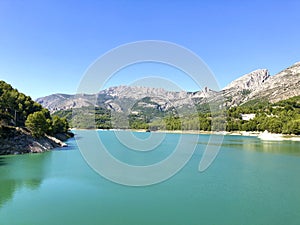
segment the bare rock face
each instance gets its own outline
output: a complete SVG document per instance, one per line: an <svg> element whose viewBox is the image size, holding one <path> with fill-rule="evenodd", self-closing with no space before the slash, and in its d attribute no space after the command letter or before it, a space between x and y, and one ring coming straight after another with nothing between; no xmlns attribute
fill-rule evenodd
<svg viewBox="0 0 300 225"><path fill-rule="evenodd" d="M237 79L232 82L222 90L227 90L234 89L235 91L250 90L255 90L262 86L263 83L269 78L270 78L270 75L267 69L258 69Z"/></svg>
<svg viewBox="0 0 300 225"><path fill-rule="evenodd" d="M300 62L298 62L268 79L263 85L259 87L250 94L249 97L251 99L263 98L268 100L273 103L276 102L287 99L294 96L299 96L300 94Z"/></svg>
<svg viewBox="0 0 300 225"><path fill-rule="evenodd" d="M76 95L58 94L54 94L52 95L40 98L37 99L36 102L40 103L42 106L50 110L50 112L54 112L60 110L65 110L74 108L78 108L90 106L92 105L92 98L95 96L83 94L84 95Z"/></svg>
<svg viewBox="0 0 300 225"><path fill-rule="evenodd" d="M270 75L268 70L266 69L259 69L244 75L241 77L233 81L228 85L220 92L212 98L208 98L208 102L214 102L219 101L224 107L228 107L237 106L249 100L250 100L249 95L250 93L259 88L269 79L270 79Z"/></svg>
<svg viewBox="0 0 300 225"><path fill-rule="evenodd" d="M244 75L233 81L221 91L215 91L205 87L202 91L191 92L179 91L181 92L168 91L161 88L157 88L133 86L125 86L111 87L93 95L83 94L72 95L56 94L37 99L37 102L41 104L52 112L59 110L63 110L91 106L98 106L120 113L130 113L132 110L132 106L138 103L146 108L156 107L160 110L164 111L173 108L181 109L179 108L190 109L195 108L195 105L200 105L206 103L218 103L225 107L230 107L239 105L254 99L263 99L271 102L275 102L295 96L300 95L300 62L299 62L271 77L267 69L259 69Z"/></svg>
<svg viewBox="0 0 300 225"><path fill-rule="evenodd" d="M294 96L300 96L300 62L299 62L273 76L270 76L268 70L264 69L257 70L243 76L237 79L231 83L223 89L223 96L225 100L225 104L227 107L236 106L244 103L251 100L257 99L261 99L269 101L273 103L290 98Z"/></svg>
<svg viewBox="0 0 300 225"><path fill-rule="evenodd" d="M198 98L201 99L206 98L210 98L215 96L218 95L218 92L210 89L207 87L206 87L201 91L200 91L193 93L191 97L194 99Z"/></svg>
<svg viewBox="0 0 300 225"><path fill-rule="evenodd" d="M6 127L5 137L1 137L0 140L0 155L14 154L35 153L45 152L57 147L63 147L67 145L63 143L63 142L53 137L49 136L45 136L40 138L36 138L31 135L29 131L24 128L14 128Z"/></svg>
<svg viewBox="0 0 300 225"><path fill-rule="evenodd" d="M59 110L63 110L91 106L99 106L117 112L128 112L133 105L138 102L146 98L150 98L151 101L155 102L160 105L162 109L167 109L173 107L189 106L193 105L193 98L194 96L187 92L183 91L178 92L172 91L168 91L161 88L142 87L136 86L119 86L117 87L111 87L107 89L103 90L98 93L94 95L72 95L56 94L40 98L36 100L39 103L44 107L50 110L50 112L54 112ZM209 96L206 93L205 96Z"/></svg>

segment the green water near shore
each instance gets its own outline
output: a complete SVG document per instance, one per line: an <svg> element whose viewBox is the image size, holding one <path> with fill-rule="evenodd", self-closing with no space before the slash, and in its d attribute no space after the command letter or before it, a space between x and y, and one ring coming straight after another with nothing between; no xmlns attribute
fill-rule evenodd
<svg viewBox="0 0 300 225"><path fill-rule="evenodd" d="M246 225L267 224L277 225L288 224L300 224L300 143L291 141L275 142L264 142L254 137L232 136L225 136L221 149L216 159L210 167L202 173L198 172L198 165L210 135L200 135L196 150L191 159L181 171L171 178L161 183L144 187L130 187L117 184L107 180L96 173L89 167L82 157L74 139L68 141L69 147L57 151L53 151L41 154L34 154L0 157L0 224L6 225L19 224L34 225L72 224L130 225L158 224L169 225L196 224ZM150 163L161 160L171 153L179 134L166 134L166 140L161 146L160 151L149 152L148 158L141 154L132 152L124 154L125 147L117 142L112 142L112 132L101 131L112 148L112 154L121 160L130 163ZM140 133L136 136L150 135L145 133Z"/></svg>

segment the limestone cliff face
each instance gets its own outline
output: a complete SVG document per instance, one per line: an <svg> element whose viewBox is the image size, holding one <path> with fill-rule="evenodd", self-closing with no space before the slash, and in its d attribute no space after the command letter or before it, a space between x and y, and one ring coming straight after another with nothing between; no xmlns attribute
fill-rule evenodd
<svg viewBox="0 0 300 225"><path fill-rule="evenodd" d="M300 62L298 62L284 70L273 76L270 76L267 69L262 69L256 70L237 79L232 82L216 95L223 98L223 105L227 107L237 106L247 102L251 100L258 99L263 99L269 101L273 103L290 98L296 96L300 96ZM208 101L212 102L216 101L216 98L209 98Z"/></svg>
<svg viewBox="0 0 300 225"><path fill-rule="evenodd" d="M270 78L270 75L267 69L258 69L237 79L232 82L222 90L228 91L231 89L236 90L234 91L251 90L255 90L259 88L263 85L264 82Z"/></svg>
<svg viewBox="0 0 300 225"><path fill-rule="evenodd" d="M42 106L50 110L51 112L59 110L65 110L75 108L79 108L89 106L93 105L92 104L92 99L95 97L92 95L85 95L87 94L77 95L58 94L54 94L52 95L40 98L37 99L36 102L40 103Z"/></svg>
<svg viewBox="0 0 300 225"><path fill-rule="evenodd" d="M254 90L249 96L250 99L264 98L270 101L271 102L278 102L278 101L287 99L294 96L299 96L300 94L300 62L298 62L277 74L271 77L259 87Z"/></svg>
<svg viewBox="0 0 300 225"><path fill-rule="evenodd" d="M247 74L246 74L239 78L233 81L227 86L222 90L222 94L224 101L224 106L228 107L240 105L240 104L250 100L249 95L252 91L256 90L262 87L265 82L269 79L270 79L270 75L267 69L259 69Z"/></svg>
<svg viewBox="0 0 300 225"><path fill-rule="evenodd" d="M196 98L193 95L184 91L178 92L174 92L165 90L161 88L138 87L136 86L119 86L117 87L113 87L103 90L97 94L93 95L73 95L55 94L37 99L36 101L44 107L48 108L52 112L69 109L75 108L79 108L87 106L99 106L118 112L123 112L127 111L136 103L141 101L145 98L149 98L153 101L159 104L162 108L166 109L172 107L190 106L193 105L193 98Z"/></svg>
<svg viewBox="0 0 300 225"><path fill-rule="evenodd" d="M150 108L154 106L163 111L173 108L192 108L200 104L217 102L226 107L236 106L244 103L250 100L262 98L274 102L300 95L300 62L299 62L271 77L267 69L259 69L244 75L232 82L220 91L216 91L212 90L207 87L200 91L194 92L188 92L182 91L178 92L165 90L161 88L142 87L132 86L123 86L113 87L103 90L96 94L92 95L83 94L75 95L56 94L37 99L37 102L41 104L52 112L59 110L63 110L88 106L100 106L119 113L126 113L130 112L134 104L138 103L146 108Z"/></svg>

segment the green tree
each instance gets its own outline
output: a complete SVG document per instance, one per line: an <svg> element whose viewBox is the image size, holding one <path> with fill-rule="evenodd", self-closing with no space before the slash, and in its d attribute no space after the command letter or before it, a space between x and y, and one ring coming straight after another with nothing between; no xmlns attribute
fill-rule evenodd
<svg viewBox="0 0 300 225"><path fill-rule="evenodd" d="M257 124L255 120L250 120L246 122L242 125L242 130L247 131L256 131L257 129Z"/></svg>
<svg viewBox="0 0 300 225"><path fill-rule="evenodd" d="M41 111L37 111L39 112L34 112L34 113L29 115L25 123L26 127L28 127L31 131L33 136L36 137L40 137L44 135L49 131L49 122L48 124L45 114Z"/></svg>
<svg viewBox="0 0 300 225"><path fill-rule="evenodd" d="M289 134L293 134L300 135L300 119L296 120L292 120L285 124L284 123L283 129L283 133Z"/></svg>
<svg viewBox="0 0 300 225"><path fill-rule="evenodd" d="M226 131L237 131L239 130L240 122L241 121L229 120L227 123L226 127Z"/></svg>
<svg viewBox="0 0 300 225"><path fill-rule="evenodd" d="M182 129L182 125L181 120L179 117L173 116L169 116L170 117L166 117L164 120L164 121L166 125L166 129L169 130L180 130Z"/></svg>
<svg viewBox="0 0 300 225"><path fill-rule="evenodd" d="M33 101L30 97L25 95L21 93L16 89L12 88L12 86L8 84L3 81L0 81L0 121L5 122L3 123L7 125L20 126L24 126L25 122L26 119L28 115L34 113L34 112L42 110L42 106L39 104Z"/></svg>
<svg viewBox="0 0 300 225"><path fill-rule="evenodd" d="M278 118L274 117L270 117L272 118L267 118L266 127L267 130L272 133L282 133L282 129L283 125L282 121Z"/></svg>
<svg viewBox="0 0 300 225"><path fill-rule="evenodd" d="M52 132L53 134L62 133L66 133L69 127L68 124L67 120L65 118L61 118L58 116L53 116L52 121Z"/></svg>
<svg viewBox="0 0 300 225"><path fill-rule="evenodd" d="M215 117L217 118L212 118L211 126L211 130L216 131L225 131L226 129L226 120L224 118L220 117Z"/></svg>

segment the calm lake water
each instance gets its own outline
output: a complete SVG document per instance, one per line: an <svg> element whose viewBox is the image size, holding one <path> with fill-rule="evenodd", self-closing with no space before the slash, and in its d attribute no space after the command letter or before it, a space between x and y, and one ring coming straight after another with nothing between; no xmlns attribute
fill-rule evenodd
<svg viewBox="0 0 300 225"><path fill-rule="evenodd" d="M221 149L216 159L210 167L201 174L198 170L198 165L208 140L209 135L200 135L192 158L181 171L169 179L161 183L143 187L132 187L120 185L107 180L92 170L83 159L74 139L68 141L69 147L45 153L14 156L0 156L0 225L56 225L149 225L245 225L285 225L300 224L300 143L287 141L281 142L264 142L255 137L225 136ZM145 153L131 151L114 139L113 131L101 131L100 134L110 147L112 155L125 162L138 165L150 164L162 160L170 154L180 134L167 134L164 141L157 150ZM140 138L147 138L148 133L135 133ZM79 138L86 138L84 130Z"/></svg>

